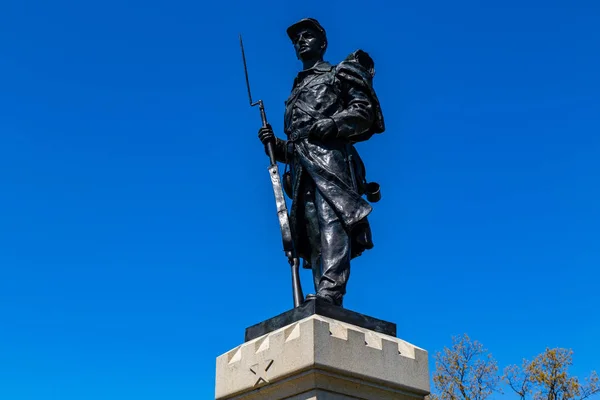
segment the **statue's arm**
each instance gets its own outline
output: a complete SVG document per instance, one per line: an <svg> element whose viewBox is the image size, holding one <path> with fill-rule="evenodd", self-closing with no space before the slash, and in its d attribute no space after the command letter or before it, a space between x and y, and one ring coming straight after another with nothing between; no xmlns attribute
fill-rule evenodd
<svg viewBox="0 0 600 400"><path fill-rule="evenodd" d="M287 163L289 158L286 150L287 146L287 141L281 139L277 137L275 137L274 148L274 153L276 161L282 163ZM269 156L266 145L264 149L266 155Z"/></svg>
<svg viewBox="0 0 600 400"><path fill-rule="evenodd" d="M270 124L266 124L268 125L260 128L258 132L258 136L264 147L265 154L269 156L267 149L267 143L273 142L274 144L273 148L276 161L283 163L287 163L287 141L280 139L276 137Z"/></svg>
<svg viewBox="0 0 600 400"><path fill-rule="evenodd" d="M287 151L286 152L287 146L287 141L279 138L276 138L274 148L275 157L278 162L282 163L286 163L288 162Z"/></svg>

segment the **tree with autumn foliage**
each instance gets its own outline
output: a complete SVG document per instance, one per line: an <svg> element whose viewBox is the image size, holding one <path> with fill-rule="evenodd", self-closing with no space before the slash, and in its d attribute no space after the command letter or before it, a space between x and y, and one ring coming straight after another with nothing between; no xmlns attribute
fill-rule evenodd
<svg viewBox="0 0 600 400"><path fill-rule="evenodd" d="M583 400L595 394L600 393L600 382L597 374L594 370L587 379L585 383L581 383L578 378L569 375L568 369L572 364L572 350L559 348L547 348L544 352L536 357L531 361L524 360L521 367L513 364L505 369L503 378L510 388L523 400L530 398L534 400Z"/></svg>
<svg viewBox="0 0 600 400"><path fill-rule="evenodd" d="M492 356L479 342L471 340L468 335L452 338L453 343L450 348L445 348L435 356L435 370L433 375L434 391L430 396L432 400L485 400L494 393L503 393L499 385L503 382L522 400L584 400L600 392L600 379L594 370L584 382L569 374L568 370L572 363L572 350L559 348L547 349L531 361L524 360L521 366L512 365L505 368L503 376L499 376L497 363Z"/></svg>
<svg viewBox="0 0 600 400"><path fill-rule="evenodd" d="M434 384L438 392L429 396L434 400L484 400L497 390L500 379L497 373L498 371L497 363L492 356L478 341L472 341L466 334L461 337L452 337L453 343L452 348L444 348L443 352L437 352L436 357L436 370L433 377Z"/></svg>

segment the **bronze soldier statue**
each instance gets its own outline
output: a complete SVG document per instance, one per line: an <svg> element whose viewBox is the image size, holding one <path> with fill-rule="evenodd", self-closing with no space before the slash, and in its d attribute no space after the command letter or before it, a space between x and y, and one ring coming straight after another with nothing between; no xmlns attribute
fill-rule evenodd
<svg viewBox="0 0 600 400"><path fill-rule="evenodd" d="M366 141L374 134L383 132L385 128L379 101L373 88L374 62L366 52L357 50L335 66L323 60L327 45L326 32L319 22L307 17L289 27L287 33L303 66L294 81L291 93L285 104L284 129L288 140L276 138L270 125L259 129L259 137L263 145L274 141L275 156L278 162L286 163L289 170L284 176L285 191L291 199L290 222L296 255L304 260L304 268L312 269L316 294L308 294L307 300L317 297L342 307L350 270L350 261L374 246L367 217L373 209L363 195L372 202L378 201L378 184L366 182L365 167L354 146L356 142Z"/></svg>

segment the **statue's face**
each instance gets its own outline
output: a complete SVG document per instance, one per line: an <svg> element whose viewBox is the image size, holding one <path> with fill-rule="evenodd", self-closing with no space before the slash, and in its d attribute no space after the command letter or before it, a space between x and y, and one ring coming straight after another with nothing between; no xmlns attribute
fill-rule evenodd
<svg viewBox="0 0 600 400"><path fill-rule="evenodd" d="M300 60L307 59L311 59L318 58L322 55L324 43L318 32L310 28L306 28L299 32L294 42L294 47L297 55Z"/></svg>

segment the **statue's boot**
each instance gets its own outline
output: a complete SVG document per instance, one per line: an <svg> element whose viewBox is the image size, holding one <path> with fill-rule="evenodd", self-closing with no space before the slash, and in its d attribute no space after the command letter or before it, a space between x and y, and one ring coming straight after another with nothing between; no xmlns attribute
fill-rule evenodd
<svg viewBox="0 0 600 400"><path fill-rule="evenodd" d="M306 301L309 301L314 300L318 298L331 304L336 306L343 307L343 297L339 295L339 299L336 299L332 296L316 293L318 294L308 294L306 297Z"/></svg>

